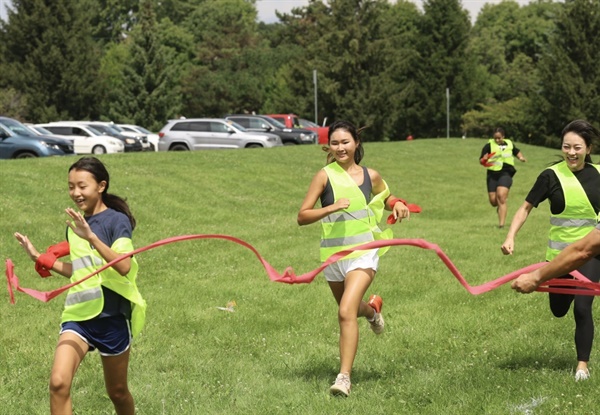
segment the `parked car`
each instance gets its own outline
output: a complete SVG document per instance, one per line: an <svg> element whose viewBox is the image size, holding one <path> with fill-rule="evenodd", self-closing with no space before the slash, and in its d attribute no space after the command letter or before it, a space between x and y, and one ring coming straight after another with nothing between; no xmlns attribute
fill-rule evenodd
<svg viewBox="0 0 600 415"><path fill-rule="evenodd" d="M249 131L264 132L272 133L278 135L284 145L309 144L314 144L318 142L316 133L308 130L295 128L289 128L273 118L263 115L233 114L225 117L225 119L231 120L239 124Z"/></svg>
<svg viewBox="0 0 600 415"><path fill-rule="evenodd" d="M142 134L146 136L151 150L154 151L158 151L158 144L159 138L158 134L153 133L143 127L137 125L125 124L116 124L121 128L126 131Z"/></svg>
<svg viewBox="0 0 600 415"><path fill-rule="evenodd" d="M117 130L110 125L111 123L106 122L94 121L73 121L76 123L81 125L85 125L91 127L105 135L116 138L120 140L124 143L124 152L132 152L143 151L143 147L141 139L134 137L129 137L122 134Z"/></svg>
<svg viewBox="0 0 600 415"><path fill-rule="evenodd" d="M68 121L66 122L59 122L31 125L34 129L41 132L46 131L64 138L69 139L73 142L75 153L80 154L99 154L124 153L124 143L120 140L107 136L92 128Z"/></svg>
<svg viewBox="0 0 600 415"><path fill-rule="evenodd" d="M48 130L40 126L36 126L35 124L31 123L21 123L26 126L36 135L48 135L72 141L72 139L66 136L62 136L58 134L55 134Z"/></svg>
<svg viewBox="0 0 600 415"><path fill-rule="evenodd" d="M18 121L7 117L0 117L0 159L9 159L74 154L73 144L69 141L48 136L39 136L30 131L30 129Z"/></svg>
<svg viewBox="0 0 600 415"><path fill-rule="evenodd" d="M137 132L133 132L125 129L119 125L109 121L106 125L111 128L115 130L124 136L134 138L140 140L142 147L142 151L150 151L152 150L146 134L144 134Z"/></svg>
<svg viewBox="0 0 600 415"><path fill-rule="evenodd" d="M252 148L283 146L280 138L276 135L265 133L260 134L249 132L235 122L222 119L205 118L197 119L177 119L171 120L160 130L158 147L159 151L179 151L211 149Z"/></svg>
<svg viewBox="0 0 600 415"><path fill-rule="evenodd" d="M301 128L306 129L312 131L316 133L318 137L318 144L328 144L329 127L324 126L320 126L317 124L308 120L301 118L294 114L267 114L269 116L285 125L286 127L291 128Z"/></svg>

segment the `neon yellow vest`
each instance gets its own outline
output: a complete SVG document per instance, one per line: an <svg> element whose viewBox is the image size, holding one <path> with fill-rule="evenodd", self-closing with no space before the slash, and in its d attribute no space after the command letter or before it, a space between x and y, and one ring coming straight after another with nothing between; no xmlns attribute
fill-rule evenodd
<svg viewBox="0 0 600 415"><path fill-rule="evenodd" d="M508 164L514 166L514 159L513 152L514 146L511 140L507 139L503 139L506 144L504 151L501 150L499 145L495 142L494 138L489 140L490 148L490 152L495 154L487 161L493 165L487 168L488 170L495 171L501 171L503 164Z"/></svg>
<svg viewBox="0 0 600 415"><path fill-rule="evenodd" d="M352 178L336 161L324 167L332 187L334 199L346 198L350 200L349 208L331 214L321 220L322 228L320 259L324 261L337 252L379 239L392 239L392 230L388 228L384 233L376 226L382 217L386 199L391 194L385 181L385 190L373 198L368 205L363 193ZM356 251L346 256L345 259L361 256L366 251ZM390 247L385 247L378 250L380 256L384 254Z"/></svg>
<svg viewBox="0 0 600 415"><path fill-rule="evenodd" d="M133 336L139 334L144 324L145 318L146 303L139 292L136 285L136 279L138 268L137 260L132 256L130 271L126 276L122 276L111 267L75 286L70 288L67 295L61 322L72 321L84 321L96 317L103 310L104 300L101 286L104 286L119 294L131 302L132 308L132 316L131 323ZM70 246L70 257L73 268L71 282L75 282L92 273L106 263L96 250L91 248L89 242L79 237L69 227L68 232L68 238ZM128 238L118 238L110 248L120 254L133 251L132 241Z"/></svg>
<svg viewBox="0 0 600 415"><path fill-rule="evenodd" d="M550 220L551 227L549 233L549 237L548 246L546 252L546 260L550 261L555 257L566 247L570 244L582 238L595 228L598 222L598 218L584 190L579 181L567 166L564 161L550 167L556 174L564 193L565 201L565 207L564 211L556 215L551 215ZM600 173L600 166L594 166Z"/></svg>

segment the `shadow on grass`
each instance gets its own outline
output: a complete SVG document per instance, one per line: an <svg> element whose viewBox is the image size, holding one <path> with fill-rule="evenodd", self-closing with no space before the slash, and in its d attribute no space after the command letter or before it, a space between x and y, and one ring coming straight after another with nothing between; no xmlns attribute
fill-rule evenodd
<svg viewBox="0 0 600 415"><path fill-rule="evenodd" d="M571 359L564 357L556 357L548 356L533 355L529 356L523 356L515 357L502 361L497 364L497 367L504 370L510 370L533 369L538 370L542 369L546 370L561 371L573 369L576 364L575 356Z"/></svg>
<svg viewBox="0 0 600 415"><path fill-rule="evenodd" d="M322 382L325 378L326 380L333 379L338 374L339 364L336 359L313 359L299 367L290 367L284 364L283 366L279 365L272 372L274 376L284 379L302 379L308 382ZM357 381L367 381L378 380L385 376L390 376L381 370L371 368L367 369L353 368L352 375L353 380Z"/></svg>

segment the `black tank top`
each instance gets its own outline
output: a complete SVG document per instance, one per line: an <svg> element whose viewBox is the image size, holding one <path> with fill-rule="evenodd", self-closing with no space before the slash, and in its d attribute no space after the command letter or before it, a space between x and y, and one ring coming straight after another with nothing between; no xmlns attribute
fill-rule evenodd
<svg viewBox="0 0 600 415"><path fill-rule="evenodd" d="M363 175L364 179L362 184L358 186L363 193L368 204L371 199L372 188L372 184L367 167L361 166L363 170ZM324 190L320 197L321 206L324 207L331 205L335 202L334 197L333 190L328 177L326 185Z"/></svg>

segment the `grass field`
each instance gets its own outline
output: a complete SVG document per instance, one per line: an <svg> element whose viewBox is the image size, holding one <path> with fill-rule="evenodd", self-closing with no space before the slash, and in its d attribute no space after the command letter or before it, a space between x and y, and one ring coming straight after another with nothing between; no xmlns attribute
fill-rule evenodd
<svg viewBox="0 0 600 415"><path fill-rule="evenodd" d="M169 245L139 254L139 286L148 303L147 326L134 342L129 381L140 414L600 414L596 369L597 343L592 354L590 381L574 383L575 356L572 312L562 319L551 317L545 294L518 295L505 286L477 297L467 293L433 252L411 247L394 247L380 260L380 270L369 292L383 296L387 331L377 338L362 320L359 349L352 376L353 390L349 399L331 398L327 392L339 369L336 305L322 276L306 286L271 283L255 256L240 245L218 240L198 240ZM257 150L128 154L102 156L111 174L110 192L127 197L138 222L133 241L137 248L175 235L219 233L239 237L254 246L279 271L291 265L298 275L318 267L319 224L299 228L295 216L312 177L323 164L325 155L317 145ZM366 143L364 164L379 171L396 195L423 207L423 212L394 227L396 238L421 238L440 245L472 286L483 283L544 259L549 213L547 203L534 210L516 240L516 254L507 258L499 251L507 230L498 230L496 212L487 202L485 171L477 162L484 140L436 139L389 143ZM23 286L49 291L68 282L60 277L41 279L12 235L16 230L29 236L39 249L64 239L65 208L72 206L67 189L67 169L75 157L8 161L0 162L0 257L12 259ZM0 296L0 415L32 415L49 413L47 383L65 295L45 304L18 292L16 305L10 305L7 292ZM74 381L73 396L76 415L113 414L112 406L105 392L99 357L94 352L85 359ZM561 152L517 143L529 161L520 164L509 198L509 219L521 204L540 171ZM234 314L216 309L232 300L237 303Z"/></svg>

